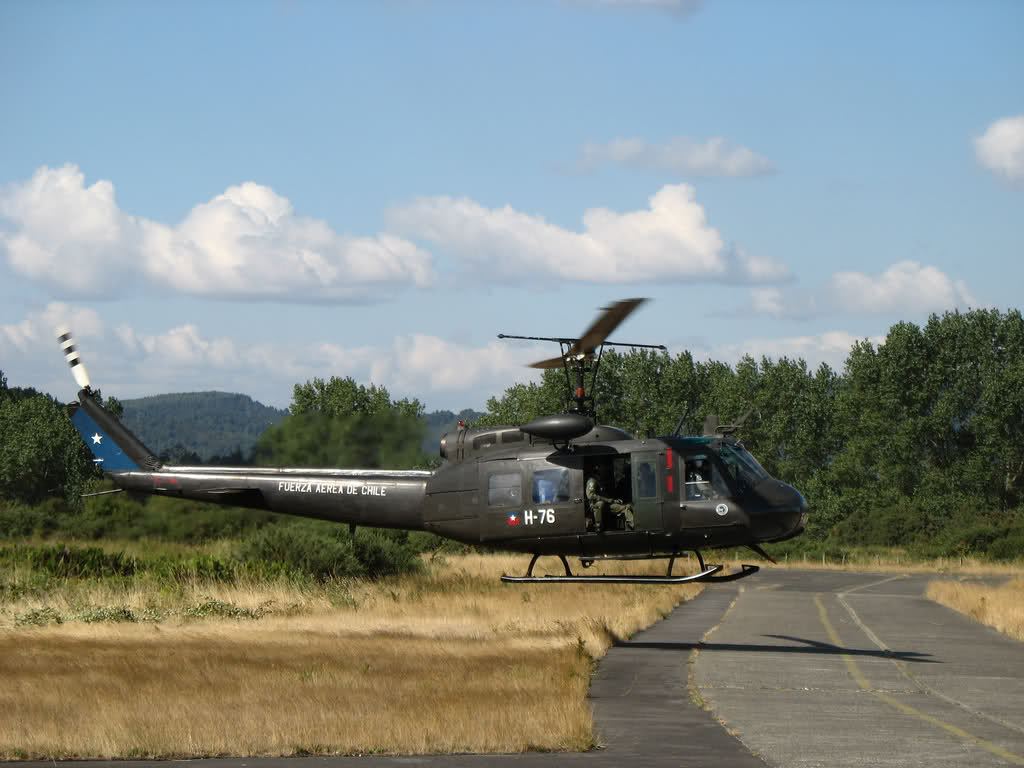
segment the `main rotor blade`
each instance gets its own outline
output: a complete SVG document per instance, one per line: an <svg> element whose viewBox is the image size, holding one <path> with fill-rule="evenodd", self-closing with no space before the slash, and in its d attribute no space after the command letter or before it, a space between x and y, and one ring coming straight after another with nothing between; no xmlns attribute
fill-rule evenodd
<svg viewBox="0 0 1024 768"><path fill-rule="evenodd" d="M642 298L634 298L634 299L622 300L604 308L603 313L595 321L582 335L569 351L566 356L572 356L582 354L590 354L638 307L648 299Z"/></svg>
<svg viewBox="0 0 1024 768"><path fill-rule="evenodd" d="M564 344L572 344L563 356L539 361L528 366L543 369L562 367L566 360L588 358L607 338L635 309L649 299L643 298L635 298L619 301L602 309L602 313L583 334L579 339L543 337L515 336L499 334L499 338L513 338L554 341ZM638 346L665 349L660 345L631 345L619 344L619 346Z"/></svg>
<svg viewBox="0 0 1024 768"><path fill-rule="evenodd" d="M557 357L529 364L529 367L541 369L559 368L564 365L564 357Z"/></svg>

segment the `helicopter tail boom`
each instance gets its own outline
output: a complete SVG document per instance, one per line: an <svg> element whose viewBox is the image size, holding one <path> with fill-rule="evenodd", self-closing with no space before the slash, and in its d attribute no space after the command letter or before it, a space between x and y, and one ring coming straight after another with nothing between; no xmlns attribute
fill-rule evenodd
<svg viewBox="0 0 1024 768"><path fill-rule="evenodd" d="M140 494L163 495L204 502L259 509L359 525L419 529L423 527L419 507L423 500L430 471L408 470L283 468L165 465L109 411L97 403L89 390L79 392L80 405L74 407L72 422L93 454L95 463L122 489Z"/></svg>
<svg viewBox="0 0 1024 768"><path fill-rule="evenodd" d="M162 495L211 503L260 509L351 524L418 530L424 527L421 509L430 472L411 470L282 468L166 465L109 410L97 401L68 331L60 329L58 338L81 389L78 393L78 404L71 406L71 421L92 454L94 463L121 489L139 494Z"/></svg>

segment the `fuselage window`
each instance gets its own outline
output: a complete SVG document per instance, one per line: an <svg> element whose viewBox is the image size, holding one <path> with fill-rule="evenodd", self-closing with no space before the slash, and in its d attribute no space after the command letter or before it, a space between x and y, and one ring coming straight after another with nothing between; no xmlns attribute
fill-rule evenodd
<svg viewBox="0 0 1024 768"><path fill-rule="evenodd" d="M657 476L654 460L641 460L633 467L637 480L637 493L639 498L651 498L657 496Z"/></svg>
<svg viewBox="0 0 1024 768"><path fill-rule="evenodd" d="M519 471L511 473L499 473L491 474L488 479L488 504L501 506L520 505L521 497L521 480Z"/></svg>
<svg viewBox="0 0 1024 768"><path fill-rule="evenodd" d="M685 484L687 500L715 499L729 496L729 489L717 468L707 454L700 454L686 458L686 477Z"/></svg>
<svg viewBox="0 0 1024 768"><path fill-rule="evenodd" d="M564 468L541 470L534 472L533 481L533 500L534 504L551 503L564 503L569 501L569 470Z"/></svg>
<svg viewBox="0 0 1024 768"><path fill-rule="evenodd" d="M473 448L476 449L496 444L497 440L497 433L491 432L493 433L487 433L476 437L473 441Z"/></svg>

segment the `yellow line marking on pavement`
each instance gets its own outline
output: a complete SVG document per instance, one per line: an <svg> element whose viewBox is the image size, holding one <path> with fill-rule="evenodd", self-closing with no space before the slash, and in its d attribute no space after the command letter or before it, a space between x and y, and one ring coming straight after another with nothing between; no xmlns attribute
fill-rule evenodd
<svg viewBox="0 0 1024 768"><path fill-rule="evenodd" d="M904 661L890 656L891 661L903 675L921 691L934 696L977 716L988 720L993 723L1024 734L1024 728L987 713L974 707L949 696L933 688L918 678L909 669ZM837 597L838 601L845 609L854 622L874 644L888 655L892 651L861 619L854 609L845 599L845 593L838 593Z"/></svg>
<svg viewBox="0 0 1024 768"><path fill-rule="evenodd" d="M905 714L913 716L943 730L964 742L978 746L995 755L1018 765L1024 765L1024 758L997 745L979 738L960 728L903 703L888 695L872 689L870 683L861 670L852 656L848 654L840 654L851 676L863 691L870 693L893 708ZM818 609L820 619L832 643L838 647L842 647L841 638L831 623L820 595L816 595L814 599Z"/></svg>
<svg viewBox="0 0 1024 768"><path fill-rule="evenodd" d="M692 649L687 661L687 687L691 697L698 707L707 711L711 711L711 707L703 698L700 687L696 680L696 665L701 647L708 639L721 625L735 606L744 589L744 585L739 585L736 595L724 612L718 622L706 631L699 640L697 646Z"/></svg>
<svg viewBox="0 0 1024 768"><path fill-rule="evenodd" d="M861 620L854 610L845 599L845 593L840 593L836 595L839 603L844 607L855 623L875 645L888 654L890 650L886 644L865 624Z"/></svg>

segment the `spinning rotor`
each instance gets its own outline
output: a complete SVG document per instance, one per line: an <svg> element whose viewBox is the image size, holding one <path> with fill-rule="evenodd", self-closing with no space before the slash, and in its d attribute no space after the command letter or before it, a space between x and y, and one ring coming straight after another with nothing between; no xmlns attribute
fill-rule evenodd
<svg viewBox="0 0 1024 768"><path fill-rule="evenodd" d="M545 337L498 334L499 339L518 339L556 342L560 344L561 352L559 356L532 363L530 367L541 369L551 369L561 367L565 370L567 390L570 394L568 399L576 403L569 412L594 419L596 415L595 395L586 395L588 389L585 385L586 374L590 373L589 391L594 391L604 346L615 346L667 350L664 345L615 342L608 341L607 337L635 310L648 300L642 297L618 301L602 309L602 313L580 337Z"/></svg>

